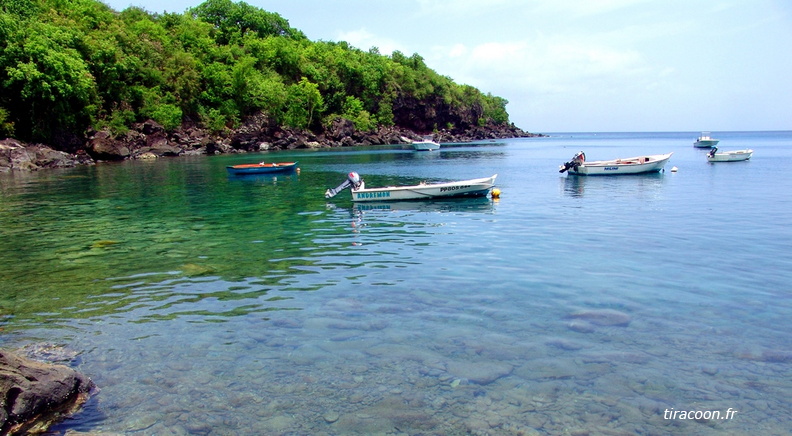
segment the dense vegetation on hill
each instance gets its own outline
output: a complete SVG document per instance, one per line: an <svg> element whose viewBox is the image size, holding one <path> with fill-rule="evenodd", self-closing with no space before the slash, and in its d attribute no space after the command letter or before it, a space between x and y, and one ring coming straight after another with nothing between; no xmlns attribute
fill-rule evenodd
<svg viewBox="0 0 792 436"><path fill-rule="evenodd" d="M118 13L97 0L3 0L0 6L0 137L13 136L23 140L47 143L63 149L85 140L86 131L108 128L114 133L123 133L134 123L152 119L171 131L186 122L218 132L237 126L247 115L263 114L276 125L319 132L340 116L353 122L357 130L368 131L384 126L396 126L424 134L439 129L462 132L477 126L509 124L505 98L485 94L470 86L458 84L428 68L419 54L407 56L397 51L388 56L373 48L365 52L342 42L310 41L278 14L230 0L208 0L182 14L154 14L133 6Z"/></svg>

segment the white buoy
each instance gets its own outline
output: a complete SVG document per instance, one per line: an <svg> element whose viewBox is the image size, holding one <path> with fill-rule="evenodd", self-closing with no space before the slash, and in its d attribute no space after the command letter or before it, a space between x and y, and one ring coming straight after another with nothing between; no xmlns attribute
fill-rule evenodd
<svg viewBox="0 0 792 436"><path fill-rule="evenodd" d="M678 170L679 169L675 166L671 168L671 172L677 172Z"/></svg>

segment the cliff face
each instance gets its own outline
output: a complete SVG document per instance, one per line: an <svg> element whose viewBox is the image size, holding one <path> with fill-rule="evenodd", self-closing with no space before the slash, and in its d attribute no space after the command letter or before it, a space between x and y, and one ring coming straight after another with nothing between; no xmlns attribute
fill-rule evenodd
<svg viewBox="0 0 792 436"><path fill-rule="evenodd" d="M394 121L397 126L422 134L428 134L437 130L446 130L455 135L463 135L478 126L478 121L483 113L482 108L476 106L465 109L450 106L436 96L432 96L424 100L409 97L400 99L394 105ZM496 125L490 125L491 129L497 130Z"/></svg>

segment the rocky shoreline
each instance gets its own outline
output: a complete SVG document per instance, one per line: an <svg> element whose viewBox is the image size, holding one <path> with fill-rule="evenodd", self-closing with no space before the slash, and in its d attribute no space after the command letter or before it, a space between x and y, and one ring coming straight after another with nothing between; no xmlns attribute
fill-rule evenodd
<svg viewBox="0 0 792 436"><path fill-rule="evenodd" d="M398 127L381 128L374 132L361 132L355 129L352 122L339 118L327 129L319 134L272 125L266 117L260 115L251 117L237 129L219 134L215 134L195 125L186 124L176 130L169 132L152 120L136 124L124 135L114 135L108 130L89 132L85 141L65 151L56 149L44 144L30 144L11 138L0 140L0 172L19 171L33 171L48 168L61 168L132 159L153 159L166 156L205 155L286 150L305 148L339 147L361 145L409 144L412 139L421 139L418 133ZM440 142L468 142L480 140L544 136L540 134L528 133L512 125L476 127L462 133L451 132L443 130L434 133L434 140Z"/></svg>

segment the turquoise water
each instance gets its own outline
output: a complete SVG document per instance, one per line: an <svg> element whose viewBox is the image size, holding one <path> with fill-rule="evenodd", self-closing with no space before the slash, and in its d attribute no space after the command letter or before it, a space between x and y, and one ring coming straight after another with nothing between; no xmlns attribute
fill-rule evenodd
<svg viewBox="0 0 792 436"><path fill-rule="evenodd" d="M792 132L713 132L722 150L754 148L754 157L748 162L710 164L692 144L699 132L673 133L582 133L444 146L439 152L417 153L400 146L167 159L0 176L0 345L8 349L54 349L64 362L89 375L101 389L81 413L53 429L53 435L69 431L156 435L323 434L327 435L502 434L787 434L792 425L792 291L791 179L784 163L792 159ZM496 175L502 198L353 206L346 191L328 202L323 191L340 183L348 171L358 171L370 187ZM557 173L558 167L581 149L590 160L675 152L664 173L621 177L576 177ZM225 165L264 160L301 162L299 174L228 177ZM698 419L680 419L680 411L698 411Z"/></svg>

